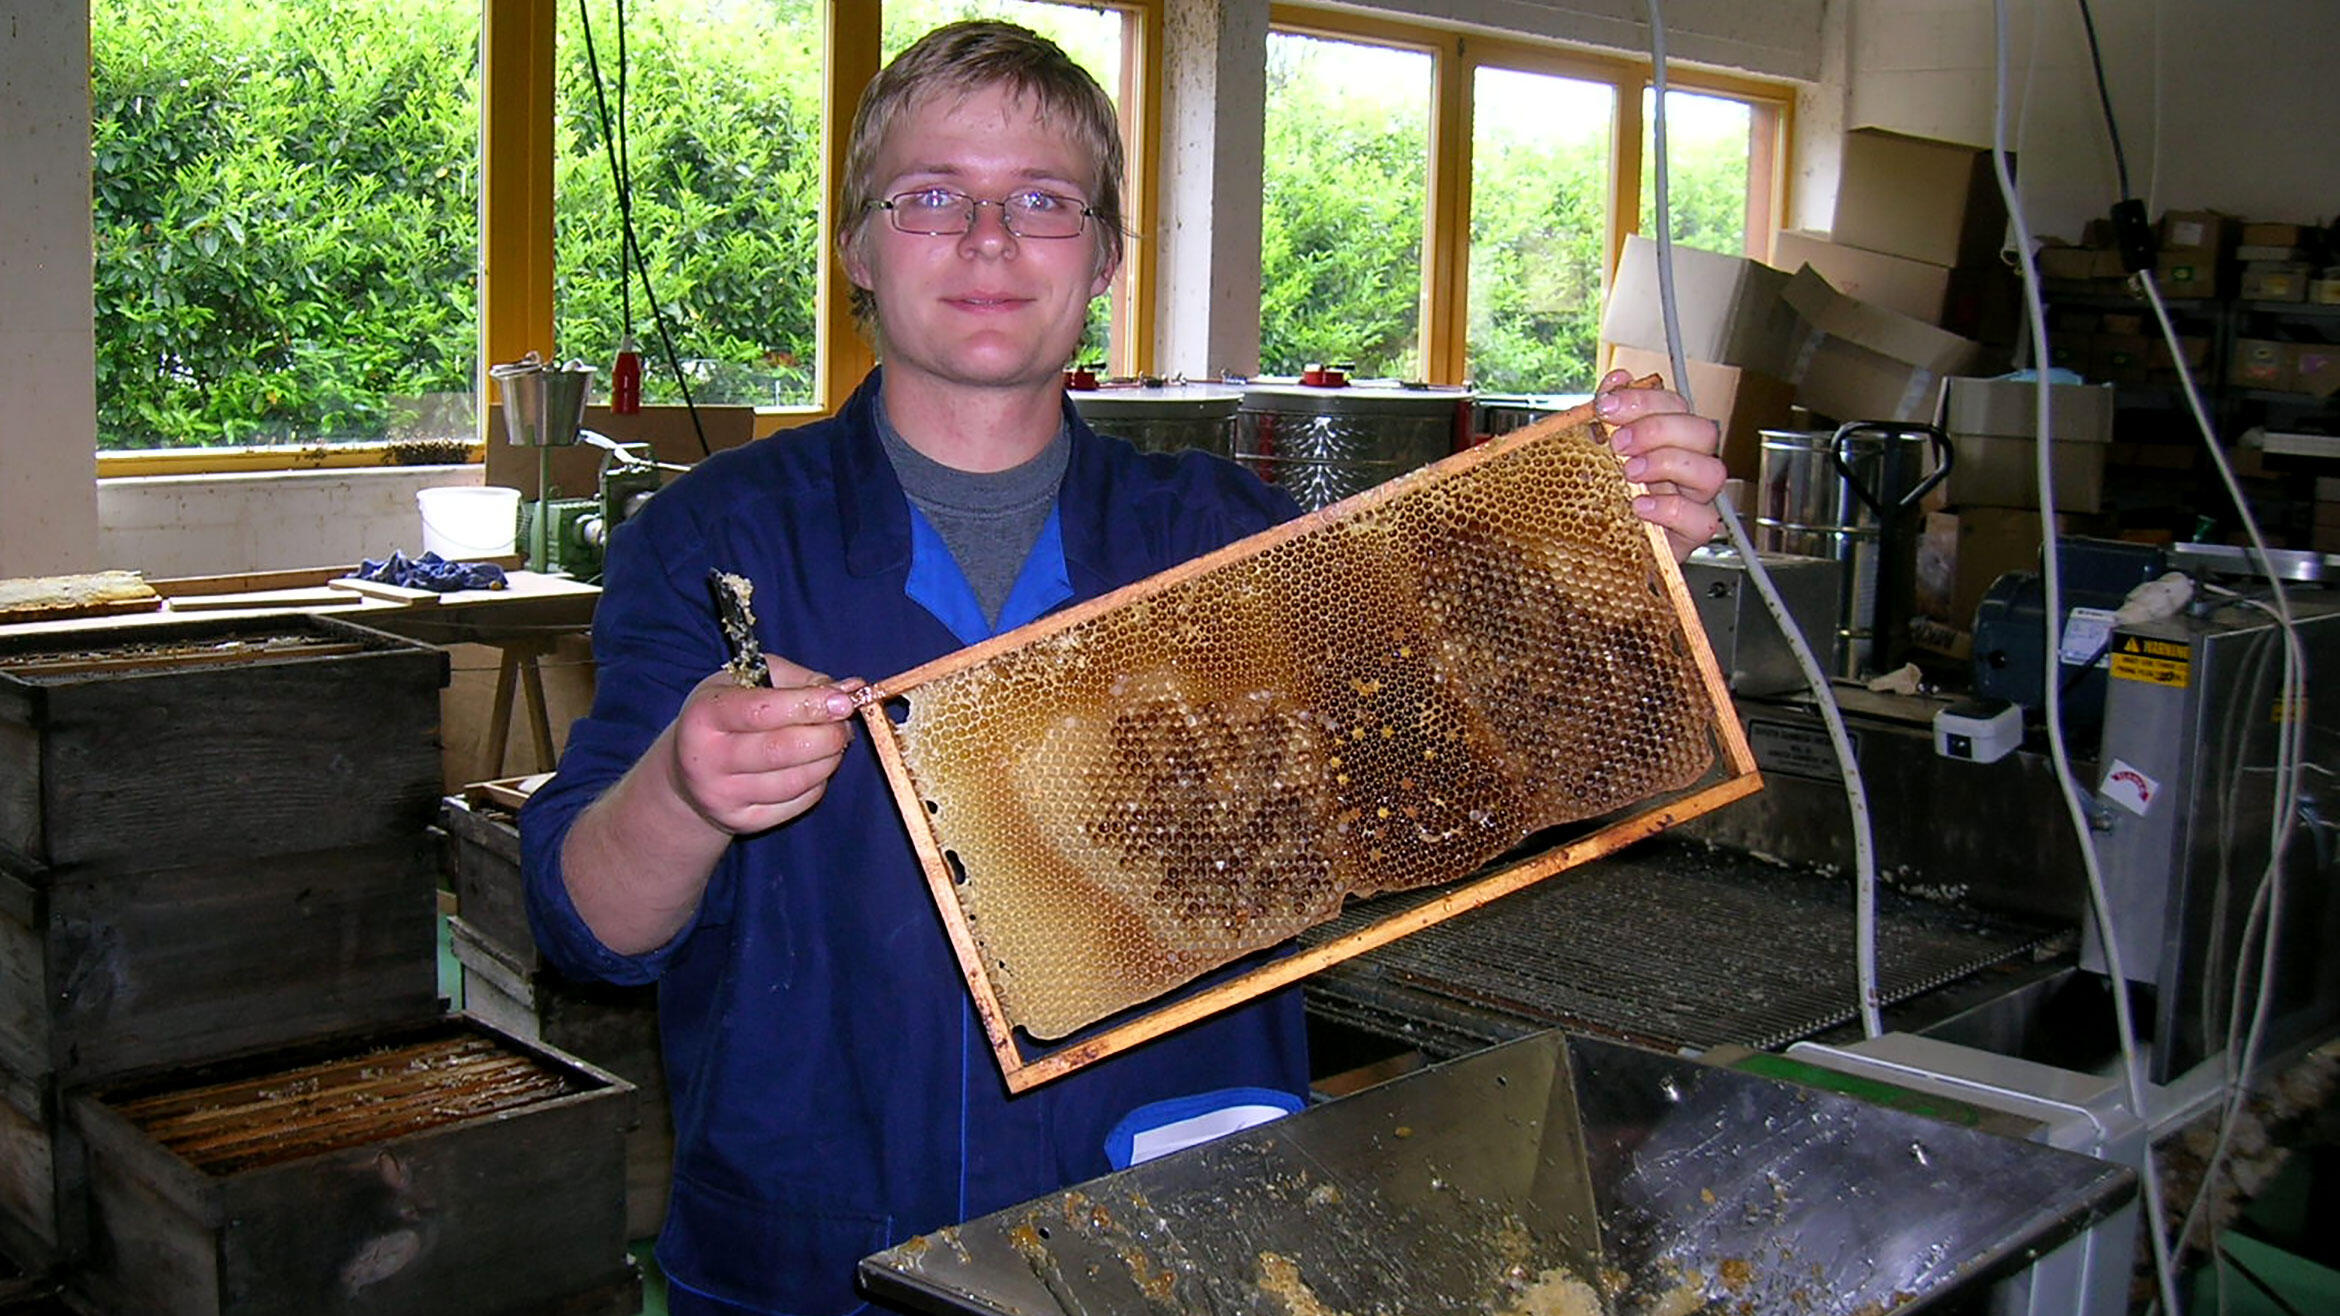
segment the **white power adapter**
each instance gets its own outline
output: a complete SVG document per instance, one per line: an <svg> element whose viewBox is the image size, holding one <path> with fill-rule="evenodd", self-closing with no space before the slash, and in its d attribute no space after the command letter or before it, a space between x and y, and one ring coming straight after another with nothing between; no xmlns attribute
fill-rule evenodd
<svg viewBox="0 0 2340 1316"><path fill-rule="evenodd" d="M2016 750L2023 740L2023 715L2020 706L2002 700L1976 699L1939 709L1933 719L1934 751L1942 757L1981 763L1995 762Z"/></svg>

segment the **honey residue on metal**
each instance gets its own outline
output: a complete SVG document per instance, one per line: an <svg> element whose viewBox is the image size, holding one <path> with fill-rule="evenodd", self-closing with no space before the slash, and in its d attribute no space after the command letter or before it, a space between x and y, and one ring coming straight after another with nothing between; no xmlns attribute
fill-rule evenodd
<svg viewBox="0 0 2340 1316"><path fill-rule="evenodd" d="M1435 467L1319 524L895 693L910 709L894 732L938 850L955 860L953 889L1007 1019L1039 1039L1055 1039L1334 916L1345 899L1464 878L1535 833L1694 784L1714 760L1710 701L1615 457L1586 425L1503 451L1448 478Z"/></svg>
<svg viewBox="0 0 2340 1316"><path fill-rule="evenodd" d="M508 1048L491 1036L454 1032L425 1041L375 1047L254 1077L212 1082L107 1101L109 1106L150 1138L206 1174L224 1175L377 1142L389 1138L527 1106L582 1089L579 1080L532 1055Z"/></svg>

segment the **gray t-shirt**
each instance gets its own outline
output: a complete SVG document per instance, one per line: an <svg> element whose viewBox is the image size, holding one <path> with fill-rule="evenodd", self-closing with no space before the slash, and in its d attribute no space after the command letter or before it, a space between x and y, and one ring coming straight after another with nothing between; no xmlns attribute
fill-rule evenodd
<svg viewBox="0 0 2340 1316"><path fill-rule="evenodd" d="M1062 425L1048 445L1032 459L1008 470L983 473L959 471L918 453L893 427L881 402L876 411L877 427L884 449L908 499L938 532L972 588L987 622L996 626L999 614L1053 507L1069 461L1070 435Z"/></svg>

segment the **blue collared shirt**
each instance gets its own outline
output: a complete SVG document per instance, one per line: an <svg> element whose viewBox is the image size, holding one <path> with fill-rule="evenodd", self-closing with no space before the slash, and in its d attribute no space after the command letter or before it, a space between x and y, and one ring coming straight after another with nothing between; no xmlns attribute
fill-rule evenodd
<svg viewBox="0 0 2340 1316"><path fill-rule="evenodd" d="M1305 1094L1305 1039L1297 990L1279 992L1012 1098L1005 1091L874 753L858 738L815 809L792 823L732 844L688 925L668 945L638 957L613 954L582 924L560 880L558 849L576 815L634 763L725 653L704 584L710 566L748 575L764 648L827 675L881 680L992 634L938 535L920 529L873 432L874 373L838 417L713 456L657 494L613 539L593 636L599 679L592 713L574 726L557 775L533 799L520 820L531 920L548 960L569 975L660 985L660 1020L677 1136L673 1194L657 1254L682 1309L811 1315L857 1310L854 1262L886 1245L1108 1172L1107 1143L1135 1109L1232 1086ZM1001 629L1167 568L1293 515L1289 499L1226 462L1198 454L1154 457L1097 436L1066 407L1073 448L1058 505L1002 610Z"/></svg>

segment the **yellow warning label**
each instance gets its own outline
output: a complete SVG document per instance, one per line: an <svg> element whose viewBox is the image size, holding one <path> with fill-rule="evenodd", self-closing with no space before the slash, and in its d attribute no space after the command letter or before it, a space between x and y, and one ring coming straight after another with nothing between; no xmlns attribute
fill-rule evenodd
<svg viewBox="0 0 2340 1316"><path fill-rule="evenodd" d="M2115 679L2136 681L2182 689L2190 683L2190 646L2184 642L2153 639L2127 634L2116 634L2110 647L2111 676Z"/></svg>

